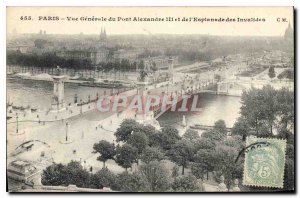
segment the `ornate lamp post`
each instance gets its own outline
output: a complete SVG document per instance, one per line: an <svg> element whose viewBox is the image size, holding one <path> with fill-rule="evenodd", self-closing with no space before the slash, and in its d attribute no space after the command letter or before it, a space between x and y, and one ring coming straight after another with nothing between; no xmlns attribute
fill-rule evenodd
<svg viewBox="0 0 300 198"><path fill-rule="evenodd" d="M66 129L65 134L65 138L59 142L62 144L69 144L73 142L74 141L70 139L68 135L69 126L70 126L69 122L67 120L66 122L66 126L65 131ZM73 153L74 154L76 154L76 150L74 148Z"/></svg>
<svg viewBox="0 0 300 198"><path fill-rule="evenodd" d="M18 113L16 113L16 125L17 123L16 128L16 132L17 134L19 130L18 129Z"/></svg>
<svg viewBox="0 0 300 198"><path fill-rule="evenodd" d="M69 124L70 123L66 122L66 136L65 141L68 142L68 128Z"/></svg>
<svg viewBox="0 0 300 198"><path fill-rule="evenodd" d="M82 103L82 99L80 99L80 112L82 115L83 111L83 107L82 109L83 104Z"/></svg>

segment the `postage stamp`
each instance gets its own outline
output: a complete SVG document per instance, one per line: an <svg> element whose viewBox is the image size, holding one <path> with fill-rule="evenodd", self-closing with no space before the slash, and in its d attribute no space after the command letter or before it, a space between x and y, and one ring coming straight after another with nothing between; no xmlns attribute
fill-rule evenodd
<svg viewBox="0 0 300 198"><path fill-rule="evenodd" d="M283 188L284 174L285 159L286 145L286 140L279 139L273 138L274 139L264 138L258 138L253 136L249 136L246 141L246 150L244 168L243 185L265 187Z"/></svg>

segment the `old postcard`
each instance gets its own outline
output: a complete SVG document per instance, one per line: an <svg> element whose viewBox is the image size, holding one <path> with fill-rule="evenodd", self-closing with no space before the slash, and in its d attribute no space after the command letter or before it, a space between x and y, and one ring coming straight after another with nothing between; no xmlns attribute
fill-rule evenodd
<svg viewBox="0 0 300 198"><path fill-rule="evenodd" d="M295 192L294 126L295 122L294 101L295 64L294 49L294 7L7 7L7 35L6 58L7 97L6 102L7 136L7 180L9 192L220 192Z"/></svg>

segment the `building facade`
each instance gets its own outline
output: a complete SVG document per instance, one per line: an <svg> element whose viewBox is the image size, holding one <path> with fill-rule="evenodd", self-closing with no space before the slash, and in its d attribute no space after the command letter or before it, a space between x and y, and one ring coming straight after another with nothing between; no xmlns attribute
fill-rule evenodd
<svg viewBox="0 0 300 198"><path fill-rule="evenodd" d="M168 61L169 57L165 56L156 56L158 57L153 57L145 58L143 59L144 63L151 65L155 65L158 69L167 68L169 67L169 63ZM178 65L178 57L172 57L173 59L173 63L174 65Z"/></svg>
<svg viewBox="0 0 300 198"><path fill-rule="evenodd" d="M20 160L15 160L17 161L13 161L8 165L7 172L7 177L18 181L27 182L29 178L33 177L35 175L39 172L39 170L31 164L29 162Z"/></svg>
<svg viewBox="0 0 300 198"><path fill-rule="evenodd" d="M139 55L139 51L137 50L129 50L121 49L116 51L115 51L113 55L114 62L115 61L122 61L120 60L125 59L129 60L132 64L132 62L137 61L138 55Z"/></svg>
<svg viewBox="0 0 300 198"><path fill-rule="evenodd" d="M110 51L105 49L101 48L103 49L93 50L69 50L61 51L57 53L57 56L67 59L85 59L91 61L92 64L94 65L98 64L102 62L107 62L109 52Z"/></svg>

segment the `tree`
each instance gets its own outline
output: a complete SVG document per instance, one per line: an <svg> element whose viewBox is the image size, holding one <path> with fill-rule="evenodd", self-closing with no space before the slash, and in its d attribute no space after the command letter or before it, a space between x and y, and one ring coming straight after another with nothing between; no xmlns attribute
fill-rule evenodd
<svg viewBox="0 0 300 198"><path fill-rule="evenodd" d="M139 155L141 155L144 150L148 145L149 139L148 141L148 137L144 134L146 133L140 132L134 132L131 136L129 140L128 141L129 145L130 144L137 149Z"/></svg>
<svg viewBox="0 0 300 198"><path fill-rule="evenodd" d="M67 166L60 164L53 164L49 166L43 171L42 176L42 184L45 185L50 185L57 186L61 185L66 186L71 184L75 185L79 187L88 187L89 185L90 177L89 173L85 170L83 168L80 164L79 162L71 161L71 162L66 165Z"/></svg>
<svg viewBox="0 0 300 198"><path fill-rule="evenodd" d="M189 129L184 133L183 138L190 140L200 139L198 138L200 138L199 133L195 130Z"/></svg>
<svg viewBox="0 0 300 198"><path fill-rule="evenodd" d="M143 70L144 68L144 61L139 61L138 65L138 69ZM142 74L141 72L140 75ZM142 77L141 75L140 77Z"/></svg>
<svg viewBox="0 0 300 198"><path fill-rule="evenodd" d="M93 147L94 150L93 153L98 153L101 155L97 157L97 161L98 160L103 162L103 168L105 168L105 162L110 159L114 159L114 157L116 153L115 147L113 143L109 143L109 142L105 140L101 140L99 143L95 143Z"/></svg>
<svg viewBox="0 0 300 198"><path fill-rule="evenodd" d="M227 136L223 133L220 133L214 130L215 129L211 129L207 131L202 133L201 135L201 139L202 138L208 139L213 142L219 141L221 141Z"/></svg>
<svg viewBox="0 0 300 198"><path fill-rule="evenodd" d="M262 126L264 122L263 121L264 116L262 111L260 107L263 102L264 102L260 92L259 89L252 88L249 91L243 92L241 99L242 106L241 107L241 113L242 117L246 120L251 128L255 130L257 136L258 136L259 130L261 126Z"/></svg>
<svg viewBox="0 0 300 198"><path fill-rule="evenodd" d="M66 178L66 172L65 174L66 169L65 166L60 163L61 164L57 164L55 163L49 166L44 170L43 169L42 177L41 181L43 185L51 185L56 186L63 185L67 185Z"/></svg>
<svg viewBox="0 0 300 198"><path fill-rule="evenodd" d="M173 145L171 149L168 153L168 155L172 161L173 161L180 166L182 166L182 175L184 175L184 170L188 163L193 160L194 150L193 144L190 141L183 139L181 140L180 140Z"/></svg>
<svg viewBox="0 0 300 198"><path fill-rule="evenodd" d="M294 166L295 162L294 163L294 158L287 158L285 161L284 184L284 189L287 190L294 190L295 186L295 170Z"/></svg>
<svg viewBox="0 0 300 198"><path fill-rule="evenodd" d="M270 134L273 135L273 128L274 122L276 118L277 110L278 112L277 105L277 91L270 85L266 85L268 86L264 86L260 91L263 98L263 100L261 104L260 103L260 108L262 112L264 120L267 122L267 126L269 127Z"/></svg>
<svg viewBox="0 0 300 198"><path fill-rule="evenodd" d="M174 182L172 184L172 188L174 191L181 192L199 192L201 190L200 185L198 182L196 177L192 175L188 175L186 176L181 176L177 178L175 178Z"/></svg>
<svg viewBox="0 0 300 198"><path fill-rule="evenodd" d="M130 68L130 63L128 59L122 59L120 64L123 66L119 68L124 71L128 71Z"/></svg>
<svg viewBox="0 0 300 198"><path fill-rule="evenodd" d="M143 124L141 130L148 138L149 140L151 136L156 133L156 131L155 127L154 127L151 125L147 125L143 126Z"/></svg>
<svg viewBox="0 0 300 198"><path fill-rule="evenodd" d="M293 134L289 132L285 132L284 134L279 134L280 136L278 137L283 137L288 140L287 141L286 155L284 175L284 189L287 190L294 190L295 186L295 166L294 168L295 160L295 155L294 138L294 134Z"/></svg>
<svg viewBox="0 0 300 198"><path fill-rule="evenodd" d="M139 123L132 119L125 119L121 124L120 126L115 133L116 138L117 142L121 141L126 142L130 139L132 132L136 132L140 130L140 128L141 128Z"/></svg>
<svg viewBox="0 0 300 198"><path fill-rule="evenodd" d="M68 163L66 167L66 171L65 179L66 177L66 182L68 185L71 184L75 185L78 187L89 187L90 181L90 175L88 171L84 169L80 162L74 161L72 161Z"/></svg>
<svg viewBox="0 0 300 198"><path fill-rule="evenodd" d="M242 136L242 140L245 141L246 141L246 137L250 134L251 130L251 128L249 126L247 121L242 117L240 117L235 123L232 129L232 134L235 135L240 135Z"/></svg>
<svg viewBox="0 0 300 198"><path fill-rule="evenodd" d="M39 49L43 49L47 43L47 40L41 39L36 39L34 42L35 47Z"/></svg>
<svg viewBox="0 0 300 198"><path fill-rule="evenodd" d="M214 125L213 130L219 133L227 135L225 134L227 134L227 130L226 125L224 120L219 120L217 121L216 121Z"/></svg>
<svg viewBox="0 0 300 198"><path fill-rule="evenodd" d="M244 147L245 149L245 141L244 143L241 136L231 136L231 137L223 141L222 144L226 146L232 147L239 151L243 149Z"/></svg>
<svg viewBox="0 0 300 198"><path fill-rule="evenodd" d="M116 154L116 160L117 164L123 167L127 171L128 168L132 167L132 164L137 161L137 157L138 153L137 149L130 145L131 144L126 143L121 147L117 147Z"/></svg>
<svg viewBox="0 0 300 198"><path fill-rule="evenodd" d="M151 69L153 73L157 71L158 69L158 67L157 67L155 62L153 62L152 66L151 64Z"/></svg>
<svg viewBox="0 0 300 198"><path fill-rule="evenodd" d="M201 136L203 138L209 139L214 142L216 141L220 141L227 137L227 128L225 123L224 120L219 120L217 121L216 121L212 129L211 129L207 131L202 133Z"/></svg>
<svg viewBox="0 0 300 198"><path fill-rule="evenodd" d="M195 151L198 151L200 149L204 149L213 150L215 147L215 143L216 145L215 141L214 141L211 139L203 137L199 138L201 139L198 139L195 141L194 142Z"/></svg>
<svg viewBox="0 0 300 198"><path fill-rule="evenodd" d="M160 161L164 159L164 155L158 147L146 147L141 156L141 160L145 163L147 164L151 162L152 161Z"/></svg>
<svg viewBox="0 0 300 198"><path fill-rule="evenodd" d="M250 90L242 94L242 101L241 114L248 123L251 128L255 129L257 137L259 131L263 131L262 128L268 127L269 134L272 135L273 133L273 127L278 113L277 94L278 93L274 88L268 85L261 89L257 89L253 88Z"/></svg>
<svg viewBox="0 0 300 198"><path fill-rule="evenodd" d="M159 162L155 161L151 161L149 164L145 164L140 166L138 172L140 174L144 177L146 182L149 187L149 191L156 192L162 192L167 191L170 187L170 174L168 170L164 165Z"/></svg>
<svg viewBox="0 0 300 198"><path fill-rule="evenodd" d="M58 56L55 53L51 52L44 53L40 55L34 54L23 54L19 52L8 52L7 56L7 60L8 64L16 64L24 66L32 66L44 68L51 68L55 67L59 65L63 68L75 68L77 69L82 68L87 68L91 69L91 61L86 59L82 59L78 60L74 59L65 59ZM36 40L35 44L37 48L44 48L45 44L46 44L44 40Z"/></svg>
<svg viewBox="0 0 300 198"><path fill-rule="evenodd" d="M280 124L284 131L286 131L293 132L294 128L294 114L295 116L294 109L294 92L287 90L289 89L283 88L281 90L277 91L277 107L278 113L277 111L277 116L279 119Z"/></svg>
<svg viewBox="0 0 300 198"><path fill-rule="evenodd" d="M236 179L240 179L242 178L243 170L243 158L242 158L236 162L235 163L236 158L238 155L238 148L236 148L228 146L221 144L219 144L215 149L215 159L214 163L215 165L214 169L216 172L215 176L219 179L222 174L225 178L225 183L228 189L230 189L231 185L235 178Z"/></svg>
<svg viewBox="0 0 300 198"><path fill-rule="evenodd" d="M291 159L295 159L295 154L294 156L295 149L293 144L287 143L286 154L287 157Z"/></svg>
<svg viewBox="0 0 300 198"><path fill-rule="evenodd" d="M199 150L198 150L194 157L195 164L194 162L192 165L192 173L198 178L204 179L203 178L203 174L206 173L207 180L208 178L208 173L212 171L213 171L215 162L214 151L215 150L209 149L201 149Z"/></svg>
<svg viewBox="0 0 300 198"><path fill-rule="evenodd" d="M191 171L194 176L198 179L204 180L204 174L207 174L207 179L208 177L207 170L205 168L202 163L198 163L194 162L191 165Z"/></svg>
<svg viewBox="0 0 300 198"><path fill-rule="evenodd" d="M164 127L161 132L156 133L151 136L150 141L150 146L160 146L162 149L167 150L171 149L171 146L177 142L180 138L179 133L177 129L173 127Z"/></svg>
<svg viewBox="0 0 300 198"><path fill-rule="evenodd" d="M110 171L106 168L103 168L91 176L91 187L93 188L102 189L104 187L109 187L113 189L115 188L116 184L116 175L115 175Z"/></svg>
<svg viewBox="0 0 300 198"><path fill-rule="evenodd" d="M124 173L118 174L117 179L117 190L123 192L143 192L148 190L149 189L147 183L143 177L138 173L136 172L131 173L133 174L126 172L122 172Z"/></svg>
<svg viewBox="0 0 300 198"><path fill-rule="evenodd" d="M158 147L163 148L162 145L162 138L163 134L160 132L156 132L158 133L151 134L149 138L149 146L152 147Z"/></svg>
<svg viewBox="0 0 300 198"><path fill-rule="evenodd" d="M269 69L269 70L268 74L270 78L274 78L276 76L274 66L270 66Z"/></svg>

